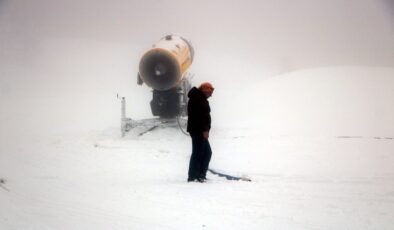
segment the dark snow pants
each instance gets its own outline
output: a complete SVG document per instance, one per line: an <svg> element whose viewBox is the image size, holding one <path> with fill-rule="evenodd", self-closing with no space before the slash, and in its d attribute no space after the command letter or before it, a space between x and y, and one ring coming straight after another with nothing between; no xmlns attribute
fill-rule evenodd
<svg viewBox="0 0 394 230"><path fill-rule="evenodd" d="M212 153L209 141L201 136L202 135L191 135L192 143L192 154L190 159L188 175L190 180L199 179L197 178L205 179Z"/></svg>

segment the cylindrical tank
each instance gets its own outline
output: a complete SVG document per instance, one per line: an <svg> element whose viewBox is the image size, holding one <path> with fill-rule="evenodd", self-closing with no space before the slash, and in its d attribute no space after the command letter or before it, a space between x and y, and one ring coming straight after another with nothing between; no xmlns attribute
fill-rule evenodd
<svg viewBox="0 0 394 230"><path fill-rule="evenodd" d="M179 85L186 71L193 61L194 52L193 48L188 40L179 35L167 35L160 40L155 45L142 56L139 66L139 75L142 81L152 88L161 91L168 90Z"/></svg>

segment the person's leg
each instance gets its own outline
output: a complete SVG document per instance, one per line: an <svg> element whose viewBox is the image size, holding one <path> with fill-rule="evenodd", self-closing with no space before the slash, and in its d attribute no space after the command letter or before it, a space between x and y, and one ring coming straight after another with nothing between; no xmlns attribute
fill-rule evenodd
<svg viewBox="0 0 394 230"><path fill-rule="evenodd" d="M205 180L206 179L206 175L209 167L210 159L211 161L212 151L208 139L204 139L203 142L203 154L201 162L201 166L200 170L199 175L200 178Z"/></svg>
<svg viewBox="0 0 394 230"><path fill-rule="evenodd" d="M199 176L201 168L201 164L203 152L202 153L203 147L203 138L201 137L195 136L191 136L192 142L192 152L189 165L188 177L188 181L192 181L199 178Z"/></svg>

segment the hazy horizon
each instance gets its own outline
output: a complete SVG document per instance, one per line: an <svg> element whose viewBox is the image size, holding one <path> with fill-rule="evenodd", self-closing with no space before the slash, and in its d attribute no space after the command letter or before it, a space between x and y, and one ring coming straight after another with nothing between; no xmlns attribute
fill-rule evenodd
<svg viewBox="0 0 394 230"><path fill-rule="evenodd" d="M24 113L31 114L26 124L36 124L35 118L42 119L42 112L50 114L55 124L60 117L73 125L73 118L86 122L92 114L101 114L95 121L110 120L117 122L119 109L116 94L126 96L130 105L130 117L150 115L151 89L137 86L136 79L140 56L167 33L180 33L191 40L195 50L195 58L189 72L196 74L192 84L210 80L217 88L213 102L231 94L240 87L247 90L269 77L296 70L329 66L373 66L394 67L394 43L393 2L386 0L315 1L311 0L291 1L280 0L252 1L184 1L178 0L170 1L154 0L143 1L52 1L48 0L26 1L16 1L0 0L0 93L2 106L8 108L1 116L19 116L21 120L26 119Z"/></svg>
<svg viewBox="0 0 394 230"><path fill-rule="evenodd" d="M12 1L0 0L1 61L3 65L10 58L25 57L31 63L38 56L48 40L59 39L66 40L91 40L99 42L125 44L138 47L140 52L129 54L138 59L143 51L166 34L179 33L189 38L196 50L196 59L205 57L200 53L236 57L242 61L255 63L284 72L298 69L337 65L394 66L394 2L387 0L316 1L312 0L290 1L275 1L271 0L261 1L183 1L179 0L163 1L152 0L144 1L54 1L45 0L31 1Z"/></svg>

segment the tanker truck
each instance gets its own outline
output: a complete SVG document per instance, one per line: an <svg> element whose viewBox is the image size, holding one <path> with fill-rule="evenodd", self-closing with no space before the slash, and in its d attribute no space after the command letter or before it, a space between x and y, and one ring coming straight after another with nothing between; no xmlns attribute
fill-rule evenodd
<svg viewBox="0 0 394 230"><path fill-rule="evenodd" d="M164 37L155 44L144 54L140 60L138 77L137 82L140 86L144 83L153 90L152 93L152 99L150 103L152 114L161 118L174 118L178 116L187 114L186 103L187 105L187 93L190 89L190 75L186 72L192 63L193 62L194 52L192 45L187 39L179 35L172 34Z"/></svg>

